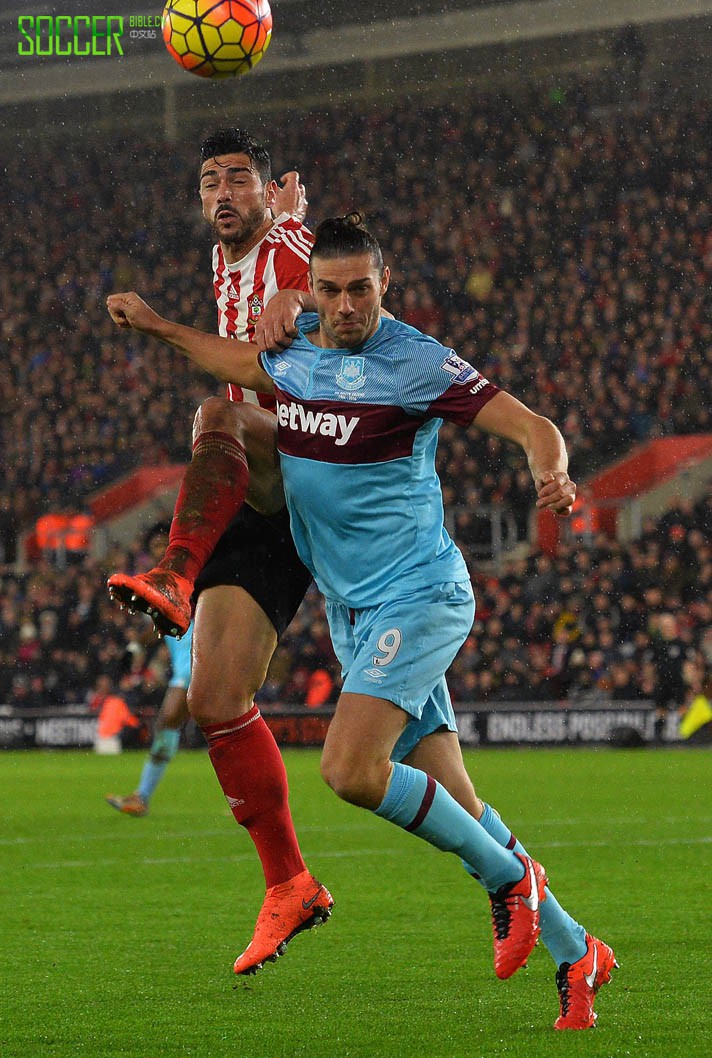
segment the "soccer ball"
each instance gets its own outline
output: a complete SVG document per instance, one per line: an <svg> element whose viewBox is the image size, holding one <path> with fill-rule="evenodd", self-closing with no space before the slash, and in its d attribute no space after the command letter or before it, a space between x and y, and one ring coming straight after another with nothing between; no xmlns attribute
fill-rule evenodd
<svg viewBox="0 0 712 1058"><path fill-rule="evenodd" d="M168 51L178 64L190 72L206 78L222 78L238 76L248 72L262 58L270 43L272 28L272 15L268 0L167 0L162 17L162 33Z"/></svg>

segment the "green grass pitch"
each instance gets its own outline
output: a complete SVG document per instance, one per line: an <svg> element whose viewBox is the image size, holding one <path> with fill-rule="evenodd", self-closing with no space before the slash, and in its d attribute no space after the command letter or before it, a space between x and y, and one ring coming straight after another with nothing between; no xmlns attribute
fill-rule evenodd
<svg viewBox="0 0 712 1058"><path fill-rule="evenodd" d="M309 866L335 894L336 910L327 925L296 938L285 956L253 978L235 979L230 967L248 941L264 888L252 842L232 822L204 753L181 753L171 766L146 819L124 818L103 803L106 792L127 793L135 786L143 754L107 758L76 752L0 753L3 823L0 851L2 902L0 978L0 1055L4 1058L297 1058L550 1058L554 1056L681 1058L710 1054L710 938L712 809L709 753L702 750L614 751L616 750L477 750L465 758L477 786L548 869L553 891L575 916L614 946L622 967L598 997L599 1026L594 1032L556 1033L550 1028L558 1011L552 963L540 944L526 968L506 983L494 978L487 899L456 861L365 812L341 803L320 783L316 751L287 752L294 816Z"/></svg>

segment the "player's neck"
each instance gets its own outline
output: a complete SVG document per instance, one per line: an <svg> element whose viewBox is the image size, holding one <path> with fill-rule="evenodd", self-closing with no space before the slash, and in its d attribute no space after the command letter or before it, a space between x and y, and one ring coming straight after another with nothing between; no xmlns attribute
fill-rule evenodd
<svg viewBox="0 0 712 1058"><path fill-rule="evenodd" d="M245 257L255 246L261 242L274 225L274 220L271 214L267 214L263 223L254 233L247 238L241 241L227 242L220 240L220 243L224 259L227 264L235 264Z"/></svg>

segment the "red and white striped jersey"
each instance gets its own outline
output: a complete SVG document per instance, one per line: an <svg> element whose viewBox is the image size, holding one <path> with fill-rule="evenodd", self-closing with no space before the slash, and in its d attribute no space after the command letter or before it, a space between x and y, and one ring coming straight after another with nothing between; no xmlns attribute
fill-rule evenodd
<svg viewBox="0 0 712 1058"><path fill-rule="evenodd" d="M308 289L308 263L314 236L301 222L285 214L280 216L265 237L236 263L229 264L225 261L221 245L217 243L213 249L214 290L217 303L219 331L221 336L246 341L253 339L256 324L265 307L276 292L282 289ZM228 398L235 401L249 401L274 410L275 404L273 395L259 394L228 383Z"/></svg>

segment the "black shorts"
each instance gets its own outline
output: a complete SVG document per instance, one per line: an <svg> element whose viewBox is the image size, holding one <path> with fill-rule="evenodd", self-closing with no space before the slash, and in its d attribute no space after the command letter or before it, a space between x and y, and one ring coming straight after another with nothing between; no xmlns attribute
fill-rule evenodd
<svg viewBox="0 0 712 1058"><path fill-rule="evenodd" d="M309 572L298 557L291 535L288 514L286 509L271 517L262 516L245 504L218 542L213 553L196 580L194 602L202 591L215 586L238 585L250 594L267 615L279 635L283 633L297 612L312 578Z"/></svg>

